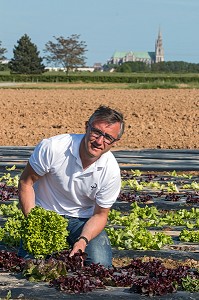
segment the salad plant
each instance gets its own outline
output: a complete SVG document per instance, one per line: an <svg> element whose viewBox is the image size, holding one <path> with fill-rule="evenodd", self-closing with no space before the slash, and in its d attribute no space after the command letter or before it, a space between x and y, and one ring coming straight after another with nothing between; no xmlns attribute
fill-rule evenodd
<svg viewBox="0 0 199 300"><path fill-rule="evenodd" d="M67 228L68 222L65 218L53 211L48 211L40 207L34 207L30 212L27 217L22 220L21 235L24 246L25 249L36 258L42 258L57 251L60 251L69 247L67 241L66 241L68 234Z"/></svg>
<svg viewBox="0 0 199 300"><path fill-rule="evenodd" d="M8 205L2 204L0 206L0 211L2 215L8 216L6 221L3 227L0 227L0 241L9 246L19 246L20 240L22 239L24 248L32 255L37 258L42 258L53 253L53 252L60 251L64 249L68 249L68 245L66 240L68 235L67 227L68 223L67 219L64 218L55 212L46 210L40 207L33 208L26 218L24 216L21 210L16 206L18 205L14 202Z"/></svg>
<svg viewBox="0 0 199 300"><path fill-rule="evenodd" d="M199 292L199 278L194 278L188 275L186 277L182 279L182 286L184 290L192 292Z"/></svg>
<svg viewBox="0 0 199 300"><path fill-rule="evenodd" d="M15 164L14 166L10 167L12 168L6 167L6 171L10 171L9 172L5 173L0 177L0 181L1 181L5 182L7 186L10 186L17 187L19 182L19 175L12 176L10 172L11 171L14 171L16 168Z"/></svg>
<svg viewBox="0 0 199 300"><path fill-rule="evenodd" d="M193 231L195 230L189 230L183 229L181 232L179 237L181 241L190 242L195 242L199 243L199 230Z"/></svg>

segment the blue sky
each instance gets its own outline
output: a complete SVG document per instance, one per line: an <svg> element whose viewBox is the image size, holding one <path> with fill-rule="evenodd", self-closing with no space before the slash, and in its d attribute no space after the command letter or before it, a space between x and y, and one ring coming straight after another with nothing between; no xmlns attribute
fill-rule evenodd
<svg viewBox="0 0 199 300"><path fill-rule="evenodd" d="M26 33L37 47L40 52L40 56L45 56L43 51L46 43L50 40L55 41L53 37L63 36L66 38L74 34L79 34L81 40L87 43L86 62L87 66L91 66L97 62L105 64L115 51L154 51L159 28L160 26L162 34L166 62L167 61L181 60L189 62L199 63L199 40L198 36L199 22L199 0L88 0L16 0L0 0L1 13L0 22L0 40L2 44L8 51L6 55L8 59L13 58L13 49L19 39Z"/></svg>

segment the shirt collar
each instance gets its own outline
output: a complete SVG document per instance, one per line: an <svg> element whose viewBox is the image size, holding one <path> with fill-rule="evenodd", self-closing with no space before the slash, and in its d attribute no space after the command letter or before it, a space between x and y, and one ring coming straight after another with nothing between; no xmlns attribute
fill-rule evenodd
<svg viewBox="0 0 199 300"><path fill-rule="evenodd" d="M71 135L72 137L72 141L69 149L70 149L71 154L75 157L78 164L81 165L82 165L81 162L80 155L79 157L79 152L80 144L84 136L84 134L73 134Z"/></svg>

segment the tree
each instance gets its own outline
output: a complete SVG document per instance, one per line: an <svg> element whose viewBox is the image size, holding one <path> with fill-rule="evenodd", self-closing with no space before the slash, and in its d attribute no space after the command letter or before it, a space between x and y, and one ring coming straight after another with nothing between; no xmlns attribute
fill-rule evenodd
<svg viewBox="0 0 199 300"><path fill-rule="evenodd" d="M194 63L190 63L182 61L169 61L165 62L161 62L154 64L151 65L151 71L153 72L157 72L174 73L198 73L199 71L199 64Z"/></svg>
<svg viewBox="0 0 199 300"><path fill-rule="evenodd" d="M3 60L4 60L7 58L3 55L7 52L6 48L3 48L1 47L2 43L0 40L0 71L2 71L6 69L7 65L6 63L6 65L2 64Z"/></svg>
<svg viewBox="0 0 199 300"><path fill-rule="evenodd" d="M7 52L6 48L2 48L1 45L2 47L2 43L0 40L0 63L5 59L7 58L3 55Z"/></svg>
<svg viewBox="0 0 199 300"><path fill-rule="evenodd" d="M84 41L79 41L80 35L74 34L65 39L63 36L58 37L54 37L56 41L55 43L51 41L50 41L46 43L44 52L49 53L45 58L48 64L49 63L55 63L59 66L61 65L62 67L66 69L68 75L70 69L76 68L79 66L84 66L86 57L85 58L84 54L87 50L86 49L87 46Z"/></svg>
<svg viewBox="0 0 199 300"><path fill-rule="evenodd" d="M132 71L130 63L125 63L121 64L121 65L117 67L116 71L118 72L127 73L131 73Z"/></svg>
<svg viewBox="0 0 199 300"><path fill-rule="evenodd" d="M11 71L20 74L40 74L44 72L45 68L45 67L42 63L42 59L39 55L39 51L37 50L37 46L31 42L31 40L27 34L25 34L17 41L18 45L14 47L14 51L13 49L14 56L11 60L9 64Z"/></svg>
<svg viewBox="0 0 199 300"><path fill-rule="evenodd" d="M136 72L149 72L150 70L150 69L149 65L144 62L140 61L137 61L133 62L126 62L120 65L116 70L118 72L123 72L127 73Z"/></svg>

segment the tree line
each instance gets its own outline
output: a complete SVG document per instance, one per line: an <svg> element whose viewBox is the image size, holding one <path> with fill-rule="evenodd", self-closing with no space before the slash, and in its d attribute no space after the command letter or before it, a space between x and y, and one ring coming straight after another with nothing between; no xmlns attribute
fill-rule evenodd
<svg viewBox="0 0 199 300"><path fill-rule="evenodd" d="M138 62L126 62L120 65L105 65L105 70L111 70L113 67L116 72L125 73L199 73L199 64L194 63L190 63L182 61L168 61L150 64L145 64L147 63L136 61Z"/></svg>
<svg viewBox="0 0 199 300"><path fill-rule="evenodd" d="M17 42L13 50L13 58L9 61L8 65L3 65L2 63L6 58L7 49L2 47L2 43L0 40L0 70L4 70L7 66L12 73L21 74L41 74L45 72L45 66L42 60L46 60L47 65L62 66L66 71L68 75L70 69L72 69L85 66L86 57L85 56L87 46L85 42L80 40L80 35L74 34L66 38L62 36L58 37L53 36L54 41L49 41L45 44L45 48L44 50L45 56L41 57L36 45L31 40L27 34L24 34ZM104 72L114 69L115 72L128 73L199 73L199 64L180 61L168 61L150 64L147 64L138 60L137 62L126 62L120 65L105 64L103 67Z"/></svg>
<svg viewBox="0 0 199 300"><path fill-rule="evenodd" d="M13 58L8 62L8 67L12 73L23 74L42 74L45 70L45 66L43 63L44 58L48 64L54 64L57 66L62 66L66 71L68 73L70 69L76 68L80 66L84 66L86 58L85 55L87 45L86 45L85 41L80 41L80 35L74 34L66 38L62 36L58 37L53 36L55 41L48 41L45 45L44 52L47 54L43 57L41 57L36 45L31 41L30 37L26 33L17 41L17 45L14 46L13 53ZM5 55L7 51L6 48L2 48L2 43L0 40L0 63L1 69L3 68L2 61L6 59Z"/></svg>

